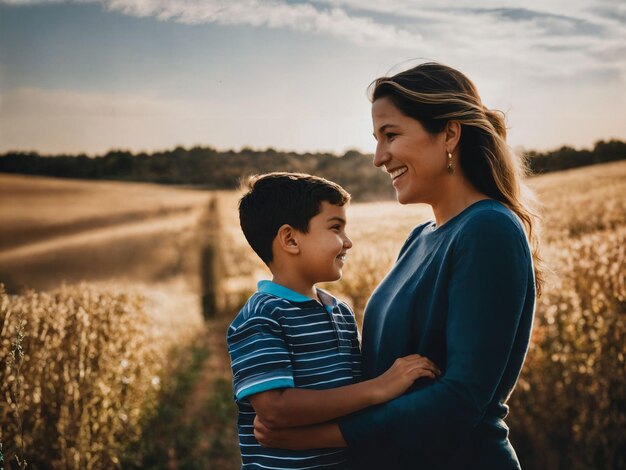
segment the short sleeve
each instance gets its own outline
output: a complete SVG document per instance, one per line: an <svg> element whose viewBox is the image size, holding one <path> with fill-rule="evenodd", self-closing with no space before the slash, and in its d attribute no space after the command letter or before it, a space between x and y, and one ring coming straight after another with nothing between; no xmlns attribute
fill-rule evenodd
<svg viewBox="0 0 626 470"><path fill-rule="evenodd" d="M278 322L268 317L260 316L253 316L235 328L231 326L227 334L227 340L233 376L233 389L237 400L241 400L251 395L265 391L280 388L291 388L295 387L291 359L282 334L282 329Z"/></svg>

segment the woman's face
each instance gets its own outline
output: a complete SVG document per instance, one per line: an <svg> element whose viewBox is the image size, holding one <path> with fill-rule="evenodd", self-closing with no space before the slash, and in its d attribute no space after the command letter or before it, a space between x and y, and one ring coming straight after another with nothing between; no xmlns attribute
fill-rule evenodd
<svg viewBox="0 0 626 470"><path fill-rule="evenodd" d="M375 167L383 167L390 175L398 200L402 204L415 203L431 203L437 200L445 188L446 177L450 178L446 171L447 159L445 144L445 131L433 136L426 131L420 122L403 114L388 98L384 97L375 101L372 105L372 115L374 130L374 136L377 141L374 163Z"/></svg>

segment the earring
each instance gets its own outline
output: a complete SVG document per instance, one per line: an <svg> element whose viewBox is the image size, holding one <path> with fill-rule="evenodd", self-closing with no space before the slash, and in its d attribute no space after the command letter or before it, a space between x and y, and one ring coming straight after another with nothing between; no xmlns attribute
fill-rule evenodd
<svg viewBox="0 0 626 470"><path fill-rule="evenodd" d="M450 174L454 173L454 169L452 165L452 156L451 152L447 152L447 170Z"/></svg>

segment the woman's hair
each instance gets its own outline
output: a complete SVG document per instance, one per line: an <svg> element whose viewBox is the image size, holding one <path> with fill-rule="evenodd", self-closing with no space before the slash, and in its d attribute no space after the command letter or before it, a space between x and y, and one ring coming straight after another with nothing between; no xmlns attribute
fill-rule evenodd
<svg viewBox="0 0 626 470"><path fill-rule="evenodd" d="M432 135L442 132L449 121L457 121L462 126L459 147L461 169L470 182L481 192L509 207L522 221L531 247L537 292L540 296L544 279L543 275L544 267L539 250L539 217L533 206L535 199L532 192L523 181L527 171L525 160L515 155L506 142L506 130L503 112L487 109L483 104L474 84L462 73L450 67L432 62L422 64L393 76L377 78L370 86L371 101L386 97L405 115L418 121Z"/></svg>

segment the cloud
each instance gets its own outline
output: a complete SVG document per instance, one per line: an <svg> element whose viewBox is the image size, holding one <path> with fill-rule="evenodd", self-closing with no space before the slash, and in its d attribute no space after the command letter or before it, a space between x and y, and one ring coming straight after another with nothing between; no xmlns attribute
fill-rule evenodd
<svg viewBox="0 0 626 470"><path fill-rule="evenodd" d="M382 21L400 24L406 29L420 33L428 42L425 55L465 70L475 70L483 74L501 74L508 69L522 81L530 80L536 83L545 80L586 80L601 76L626 81L626 59L619 44L626 44L626 24L608 18L612 13L620 17L626 9L613 0L527 0L519 7L510 7L511 3L498 0L475 0L469 8L454 0L439 0L435 2L408 0L313 0L315 4L343 8L349 13L369 15Z"/></svg>
<svg viewBox="0 0 626 470"><path fill-rule="evenodd" d="M602 25L583 19L560 14L549 13L521 8L494 8L492 9L472 9L471 11L478 14L485 14L493 16L497 19L512 22L522 22L531 23L539 27L542 34L550 36L562 35L571 36L595 36L604 34L604 28Z"/></svg>
<svg viewBox="0 0 626 470"><path fill-rule="evenodd" d="M224 25L247 25L259 27L280 28L310 33L328 35L344 39L359 45L390 47L403 49L414 48L424 41L420 34L408 31L391 24L380 23L369 17L349 15L344 9L336 7L317 7L310 3L291 4L281 0L204 0L75 0L64 3L100 3L105 9L137 17L153 17L163 21L171 21L187 24L203 24L214 23ZM0 0L0 4L24 5L63 3L59 0Z"/></svg>
<svg viewBox="0 0 626 470"><path fill-rule="evenodd" d="M626 27L623 21L614 20L626 17L626 7L614 0L527 0L523 7L503 7L502 0L475 0L471 8L460 6L458 0L440 0L436 2L417 0L313 0L295 3L284 0L68 0L69 3L97 3L107 10L137 17L149 17L186 24L246 25L263 28L278 28L313 34L330 36L364 46L388 48L406 57L427 57L453 64L482 63L497 67L505 64L535 78L574 77L609 67L621 71L622 79L626 80L626 61L620 45L626 42ZM0 4L24 5L59 3L59 0L0 0Z"/></svg>

